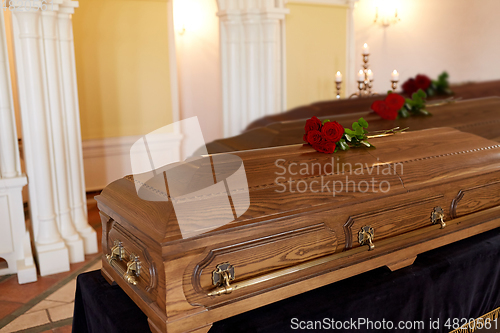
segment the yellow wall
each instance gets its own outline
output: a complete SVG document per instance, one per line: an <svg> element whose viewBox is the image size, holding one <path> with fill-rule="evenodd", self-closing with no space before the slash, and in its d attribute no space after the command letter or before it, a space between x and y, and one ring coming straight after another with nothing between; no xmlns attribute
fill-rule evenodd
<svg viewBox="0 0 500 333"><path fill-rule="evenodd" d="M321 100L333 99L336 95L335 84L335 73L340 70L345 76L346 66L346 33L347 7L340 6L294 3L290 1L287 5L291 12L286 17L286 51L287 61L286 65L287 85L287 108L289 109Z"/></svg>
<svg viewBox="0 0 500 333"><path fill-rule="evenodd" d="M167 0L81 0L73 16L74 37L82 133L82 139L91 139L144 134L172 122L171 89L170 84Z"/></svg>

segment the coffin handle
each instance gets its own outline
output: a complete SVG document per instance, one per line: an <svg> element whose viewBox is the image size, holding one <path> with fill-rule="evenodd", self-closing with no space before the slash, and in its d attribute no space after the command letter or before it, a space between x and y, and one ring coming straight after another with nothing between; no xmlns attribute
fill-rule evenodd
<svg viewBox="0 0 500 333"><path fill-rule="evenodd" d="M359 231L358 236L358 240L361 246L362 245L368 245L369 247L369 251L373 250L376 247L373 243L374 234L374 230L375 229L370 226L365 226Z"/></svg>
<svg viewBox="0 0 500 333"><path fill-rule="evenodd" d="M209 296L219 296L223 294L228 294L232 293L233 289L234 288L230 285L230 281L234 280L235 276L235 272L234 267L228 262L220 264L215 268L217 269L212 272L212 284L219 287L209 293Z"/></svg>
<svg viewBox="0 0 500 333"><path fill-rule="evenodd" d="M444 221L444 210L440 207L439 206L434 208L431 214L431 218L432 224L438 224L438 222L441 226L441 229L445 228L446 224Z"/></svg>
<svg viewBox="0 0 500 333"><path fill-rule="evenodd" d="M132 253L130 254L129 259L126 265L126 270L118 263L125 258L125 250L121 242L115 239L114 245L111 249L111 254L107 254L106 257L109 264L123 277L125 281L135 286L138 283L137 278L140 274L141 268L141 263L138 256Z"/></svg>

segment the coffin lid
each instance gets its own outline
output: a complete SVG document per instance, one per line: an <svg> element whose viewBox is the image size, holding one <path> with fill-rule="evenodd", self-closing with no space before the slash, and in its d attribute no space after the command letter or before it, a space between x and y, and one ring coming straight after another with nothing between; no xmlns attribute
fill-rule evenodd
<svg viewBox="0 0 500 333"><path fill-rule="evenodd" d="M137 195L134 176L127 176L108 185L96 199L100 209L117 221L124 219L138 230L160 244L171 241L179 241L201 237L225 230L292 214L305 210L338 207L390 196L406 198L418 189L497 170L500 165L500 146L495 142L450 128L439 128L370 139L375 148L358 148L331 154L319 153L309 146L295 145L218 154L200 159L193 163L179 163L174 168L189 170L190 177L186 188L201 189L214 184L219 191L186 193L180 198L164 185L177 187L175 179L178 175L172 169L158 170L157 176L140 189L151 192L151 198L164 201L150 201L142 199ZM243 162L249 188L233 188L231 181L235 158ZM340 191L340 183L347 184L346 177L361 187L356 191ZM326 191L326 187L321 191L322 182L336 182L335 193ZM223 208L224 198L228 198L225 189L232 193L232 206ZM245 193L249 194L249 208L245 210ZM183 218L191 210L195 217L191 220ZM370 181L374 186L363 192ZM217 163L227 157L230 163ZM182 210L181 219L175 214ZM374 185L383 183L383 188Z"/></svg>
<svg viewBox="0 0 500 333"><path fill-rule="evenodd" d="M429 102L426 108L434 116L426 117L417 117L399 118L395 120L387 120L382 118L367 107L365 112L350 112L339 115L334 115L326 113L318 117L322 120L327 119L335 120L346 128L362 116L369 124L369 131L384 130L397 127L407 128L411 131L433 128L442 125L455 128L462 131L478 135L482 137L496 141L500 141L500 97L489 97L479 99L448 102ZM249 130L237 136L216 140L206 145L208 153L216 153L298 144L303 143L304 126L306 119L275 122L266 126ZM301 118L309 116L316 114L303 112ZM354 102L354 100L347 100L344 102Z"/></svg>

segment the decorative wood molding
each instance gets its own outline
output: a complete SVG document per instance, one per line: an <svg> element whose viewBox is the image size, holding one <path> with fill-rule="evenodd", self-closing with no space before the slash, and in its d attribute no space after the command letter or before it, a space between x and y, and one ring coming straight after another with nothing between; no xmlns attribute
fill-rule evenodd
<svg viewBox="0 0 500 333"><path fill-rule="evenodd" d="M401 211L406 212L403 214L407 214L409 208L408 204L404 203L399 205L388 208L380 209L375 211L367 212L351 216L348 219L344 224L343 227L345 235L345 250L352 248L353 244L352 240L353 236L353 232L352 228L357 219L362 219L371 218L372 221L377 221L376 215L380 215L377 217L385 216L389 217L394 216L398 216L396 212ZM435 201L444 197L443 195L438 195L412 202L411 208L418 207L424 204ZM377 230L375 230L375 237L377 237ZM430 217L431 210L429 210L429 215ZM427 214L426 210L423 214Z"/></svg>
<svg viewBox="0 0 500 333"><path fill-rule="evenodd" d="M476 206L477 205L481 204L481 193L484 197L483 198L484 209L485 208L491 207L497 204L500 199L495 193L488 192L488 188L491 189L491 187L500 185L500 181L484 184L465 189L460 190L452 201L450 207L450 217L453 219L459 217L459 215L465 215L457 213L458 205L462 201L466 194L469 199L464 201L470 201L476 202ZM475 210L470 210L464 214L469 214L475 212Z"/></svg>
<svg viewBox="0 0 500 333"><path fill-rule="evenodd" d="M313 225L281 233L262 237L245 242L228 246L223 246L210 250L208 254L197 264L193 268L192 282L196 292L204 293L201 279L202 274L208 270L210 271L218 264L226 261L223 256L232 255L236 255L240 257L245 255L245 251L253 253L266 246L270 246L279 248L276 244L285 243L290 247L290 252L272 253L274 257L266 258L283 261L282 266L283 267L309 260L325 255L335 253L338 241L336 233L323 223ZM302 257L288 260L288 255L294 254ZM296 247L291 248L292 243L296 246L305 246L295 253ZM240 265L235 264L236 270L241 269ZM241 278L241 270L236 275ZM314 252L315 247L319 248ZM280 268L279 264L275 269ZM314 242L315 246L311 247Z"/></svg>
<svg viewBox="0 0 500 333"><path fill-rule="evenodd" d="M143 270L147 271L148 274L142 274L142 278L146 277L147 285L144 285L144 291L150 294L157 293L156 287L158 286L158 276L156 266L156 264L152 258L145 243L138 238L131 232L119 224L117 223L112 223L111 228L107 230L108 244L111 245L110 232L116 232L115 237L119 237L120 241L124 241L125 254L135 253L133 254L138 255L141 261ZM109 253L110 247L105 250ZM130 243L131 248L127 247Z"/></svg>
<svg viewBox="0 0 500 333"><path fill-rule="evenodd" d="M456 212L457 206L459 202L460 202L464 195L464 191L462 190L460 190L457 195L452 201L450 208L450 217L453 219L457 217Z"/></svg>

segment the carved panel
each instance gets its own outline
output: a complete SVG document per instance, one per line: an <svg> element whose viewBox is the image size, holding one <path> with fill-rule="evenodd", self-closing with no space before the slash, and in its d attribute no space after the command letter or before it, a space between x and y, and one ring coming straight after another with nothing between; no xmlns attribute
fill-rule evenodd
<svg viewBox="0 0 500 333"><path fill-rule="evenodd" d="M291 266L315 258L334 253L337 246L337 238L334 232L326 227L324 223L314 225L240 243L214 249L197 265L193 278L193 286L199 291L212 288L212 272L219 263L229 262L236 268L236 279L240 281L278 269Z"/></svg>
<svg viewBox="0 0 500 333"><path fill-rule="evenodd" d="M475 212L496 206L500 204L500 182L496 182L488 184L480 185L471 188L460 190L457 195L453 200L451 204L450 211L451 218L455 218Z"/></svg>
<svg viewBox="0 0 500 333"><path fill-rule="evenodd" d="M349 218L343 226L346 238L345 245L345 250L359 245L357 241L358 232L363 226L368 225L374 228L375 232L374 242L388 237L392 237L406 232L430 225L431 224L430 217L433 208L443 204L443 195L439 195L432 197L418 200L410 203L391 207L351 216Z"/></svg>
<svg viewBox="0 0 500 333"><path fill-rule="evenodd" d="M116 240L122 242L125 252L126 262L132 253L139 257L141 264L141 272L138 278L139 282L137 286L138 287L148 293L156 296L157 292L156 288L158 284L158 276L155 262L153 261L145 244L130 232L117 223L113 223L112 227L108 230L107 238L108 250ZM125 268L127 263L122 263ZM111 218L109 224L112 220Z"/></svg>

